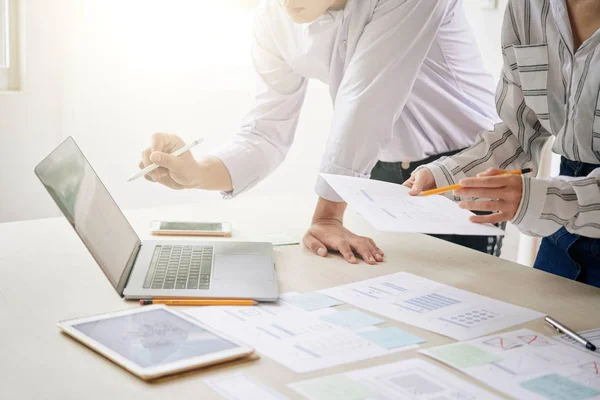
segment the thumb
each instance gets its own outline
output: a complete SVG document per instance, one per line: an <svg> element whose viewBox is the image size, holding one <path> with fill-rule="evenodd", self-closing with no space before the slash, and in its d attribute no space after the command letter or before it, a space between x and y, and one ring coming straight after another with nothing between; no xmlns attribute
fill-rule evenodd
<svg viewBox="0 0 600 400"><path fill-rule="evenodd" d="M326 257L328 253L327 251L327 247L319 240L311 234L307 233L303 239L304 245L308 248L314 253L322 257Z"/></svg>
<svg viewBox="0 0 600 400"><path fill-rule="evenodd" d="M414 181L412 186L408 193L411 195L419 195L423 190L423 180L420 176L420 174L416 174L414 177Z"/></svg>
<svg viewBox="0 0 600 400"><path fill-rule="evenodd" d="M161 152L153 152L150 156L150 160L154 163L160 166L174 171L180 169L182 161L177 157L170 154L165 153Z"/></svg>

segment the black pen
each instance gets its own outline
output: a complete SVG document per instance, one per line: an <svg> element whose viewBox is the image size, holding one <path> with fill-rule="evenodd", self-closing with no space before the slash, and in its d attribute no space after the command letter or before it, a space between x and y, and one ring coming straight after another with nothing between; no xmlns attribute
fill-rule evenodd
<svg viewBox="0 0 600 400"><path fill-rule="evenodd" d="M551 317L547 316L544 321L554 329L560 333L563 333L575 340L584 346L588 349L592 351L596 351L596 346L565 326Z"/></svg>

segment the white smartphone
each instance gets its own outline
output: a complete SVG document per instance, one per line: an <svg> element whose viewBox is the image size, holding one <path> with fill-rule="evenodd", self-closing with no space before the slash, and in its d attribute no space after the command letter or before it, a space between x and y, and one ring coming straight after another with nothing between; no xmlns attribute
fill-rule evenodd
<svg viewBox="0 0 600 400"><path fill-rule="evenodd" d="M232 233L232 227L230 223L222 222L188 222L166 221L153 221L151 225L151 233L154 235L169 235L192 236L207 236L230 237Z"/></svg>

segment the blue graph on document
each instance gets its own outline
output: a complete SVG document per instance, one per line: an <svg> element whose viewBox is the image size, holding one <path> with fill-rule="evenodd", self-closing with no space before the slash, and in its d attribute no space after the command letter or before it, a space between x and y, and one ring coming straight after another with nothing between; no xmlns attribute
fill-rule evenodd
<svg viewBox="0 0 600 400"><path fill-rule="evenodd" d="M453 305L461 303L460 301L434 293L405 300L401 303L394 303L399 307L418 313L424 313L436 310Z"/></svg>

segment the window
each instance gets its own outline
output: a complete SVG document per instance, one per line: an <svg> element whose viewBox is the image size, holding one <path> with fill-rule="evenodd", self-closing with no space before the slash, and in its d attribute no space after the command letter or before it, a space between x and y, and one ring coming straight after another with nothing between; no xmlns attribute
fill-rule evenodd
<svg viewBox="0 0 600 400"><path fill-rule="evenodd" d="M5 69L10 67L9 40L9 7L8 0L0 0L0 68Z"/></svg>
<svg viewBox="0 0 600 400"><path fill-rule="evenodd" d="M11 91L18 90L20 86L20 65L19 28L19 0L0 0L0 91Z"/></svg>

